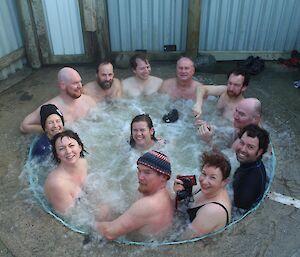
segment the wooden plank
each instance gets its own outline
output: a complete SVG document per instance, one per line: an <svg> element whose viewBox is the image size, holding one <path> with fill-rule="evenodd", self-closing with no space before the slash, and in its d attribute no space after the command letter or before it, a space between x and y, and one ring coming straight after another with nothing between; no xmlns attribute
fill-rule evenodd
<svg viewBox="0 0 300 257"><path fill-rule="evenodd" d="M106 59L108 58L111 52L110 42L109 29L108 20L108 16L107 5L106 0L97 0L96 3L97 22L98 26L97 34L98 48L97 46L98 51L98 55L101 60Z"/></svg>
<svg viewBox="0 0 300 257"><path fill-rule="evenodd" d="M51 52L47 29L45 19L43 8L42 1L38 0L29 0L31 1L32 11L34 19L35 24L36 32L38 36L39 43L39 47L42 57L43 64L49 64L49 58L51 54Z"/></svg>
<svg viewBox="0 0 300 257"><path fill-rule="evenodd" d="M201 0L189 0L188 13L187 35L186 54L186 55L192 58L196 58L198 51L199 40L200 30L200 22L201 4Z"/></svg>
<svg viewBox="0 0 300 257"><path fill-rule="evenodd" d="M19 60L20 59L25 57L25 51L23 47L22 47L0 58L0 70L4 69L5 68L11 64Z"/></svg>
<svg viewBox="0 0 300 257"><path fill-rule="evenodd" d="M26 0L20 0L15 3L17 3L17 7L20 14L20 23L22 30L22 31L24 38L24 43L26 51L26 55L28 64L33 68L40 68L41 66L41 60L39 52L39 47L35 31L35 25L32 17L30 3Z"/></svg>

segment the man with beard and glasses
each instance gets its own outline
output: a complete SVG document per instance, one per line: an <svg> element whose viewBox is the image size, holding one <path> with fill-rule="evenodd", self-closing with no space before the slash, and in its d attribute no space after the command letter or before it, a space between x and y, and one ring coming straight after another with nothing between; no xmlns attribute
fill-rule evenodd
<svg viewBox="0 0 300 257"><path fill-rule="evenodd" d="M141 52L134 55L130 58L130 66L134 75L123 80L122 84L124 95L132 98L141 96L150 95L158 91L162 83L162 79L151 75L151 67L148 58L146 54Z"/></svg>
<svg viewBox="0 0 300 257"><path fill-rule="evenodd" d="M217 109L221 116L230 121L233 121L233 114L237 105L244 97L244 93L247 88L250 79L249 75L244 69L238 68L230 73L228 77L227 85L214 86L210 85L204 85L204 91L197 90L197 101L194 107L194 112L201 115L202 109L202 102L204 98L210 95L215 96L219 96L217 105Z"/></svg>
<svg viewBox="0 0 300 257"><path fill-rule="evenodd" d="M48 104L52 104L56 106L62 113L66 124L70 123L86 116L93 107L97 105L94 99L89 96L82 94L82 80L78 72L74 69L70 67L63 67L58 73L58 81L59 95L51 99L42 105ZM25 118L21 124L20 129L22 133L39 133L43 132L43 130L40 121L40 106L34 111L25 117Z"/></svg>
<svg viewBox="0 0 300 257"><path fill-rule="evenodd" d="M234 199L234 206L247 210L253 207L263 196L267 180L265 168L262 159L263 154L267 151L270 141L268 132L256 125L251 124L243 128L240 132L235 149L236 157L240 164L239 168L234 172L232 187L233 185Z"/></svg>
<svg viewBox="0 0 300 257"><path fill-rule="evenodd" d="M96 80L88 83L83 87L83 93L92 97L96 102L100 102L104 100L120 98L122 94L122 90L120 81L116 78L114 78L113 65L109 62L105 61L100 63L97 67L96 74Z"/></svg>
<svg viewBox="0 0 300 257"><path fill-rule="evenodd" d="M137 161L137 174L139 186L138 190L140 193L139 199L132 204L121 216L111 221L104 221L96 222L95 226L102 236L109 240L115 239L121 236L132 232L136 232L140 235L148 237L161 235L168 230L172 222L174 209L170 194L166 186L167 182L171 175L171 166L167 156L160 152L152 150L152 151L144 153Z"/></svg>

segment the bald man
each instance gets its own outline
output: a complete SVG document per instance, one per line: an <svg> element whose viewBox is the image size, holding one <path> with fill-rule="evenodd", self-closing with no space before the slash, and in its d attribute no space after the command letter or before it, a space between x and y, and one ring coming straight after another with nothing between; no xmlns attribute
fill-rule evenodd
<svg viewBox="0 0 300 257"><path fill-rule="evenodd" d="M97 103L108 99L110 99L108 100L120 98L122 94L122 89L121 85L120 80L114 77L113 66L110 62L102 62L97 66L96 75L96 80L88 83L83 87L83 93L92 97Z"/></svg>
<svg viewBox="0 0 300 257"><path fill-rule="evenodd" d="M223 127L219 128L204 121L198 122L198 133L202 140L206 142L206 143L210 143L221 134L227 133L226 138L227 136L227 142L228 146L232 146L234 147L233 143L237 138L238 133L246 126L251 124L256 125L260 125L262 111L261 102L256 98L245 98L240 101L237 105L233 115L233 126L230 130Z"/></svg>
<svg viewBox="0 0 300 257"><path fill-rule="evenodd" d="M62 113L64 117L66 125L86 116L93 107L95 107L96 103L93 98L87 95L82 95L82 81L81 77L78 72L74 69L70 67L63 67L58 73L58 81L59 95L42 104L52 104L56 106ZM20 129L21 133L39 133L43 132L40 121L40 106L34 111L25 117L25 118L21 124Z"/></svg>
<svg viewBox="0 0 300 257"><path fill-rule="evenodd" d="M167 94L173 98L176 99L180 98L196 100L197 92L197 88L199 88L198 94L201 94L203 86L200 82L193 80L193 76L195 72L194 63L190 58L186 57L182 57L177 61L176 70L176 78L167 79L163 82L161 87L159 91L160 93Z"/></svg>

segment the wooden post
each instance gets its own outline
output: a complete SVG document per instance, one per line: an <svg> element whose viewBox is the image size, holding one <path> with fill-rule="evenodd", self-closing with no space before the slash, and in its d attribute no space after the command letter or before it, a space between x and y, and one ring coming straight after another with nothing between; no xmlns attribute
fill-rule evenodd
<svg viewBox="0 0 300 257"><path fill-rule="evenodd" d="M110 41L109 31L108 18L107 4L106 0L97 0L96 3L97 25L97 30L98 50L98 54L101 60L103 60L109 58L111 54Z"/></svg>
<svg viewBox="0 0 300 257"><path fill-rule="evenodd" d="M35 24L34 22L30 4L28 0L18 0L17 2L18 12L19 10L22 32L22 33L24 37L24 41L26 52L28 64L33 68L37 69L41 67L42 63L39 50L39 46L35 29Z"/></svg>
<svg viewBox="0 0 300 257"><path fill-rule="evenodd" d="M189 0L188 13L187 35L186 50L186 55L192 58L194 58L197 56L198 52L199 41L200 29L201 6L201 1L202 0Z"/></svg>

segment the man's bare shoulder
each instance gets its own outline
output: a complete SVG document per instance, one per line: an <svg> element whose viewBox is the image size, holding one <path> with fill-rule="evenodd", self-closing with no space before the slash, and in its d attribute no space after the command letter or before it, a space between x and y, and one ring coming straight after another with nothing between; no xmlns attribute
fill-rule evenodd
<svg viewBox="0 0 300 257"><path fill-rule="evenodd" d="M98 86L96 81L93 81L89 82L83 86L83 93L89 95L93 94L96 91L97 87Z"/></svg>
<svg viewBox="0 0 300 257"><path fill-rule="evenodd" d="M176 86L176 78L171 78L163 81L161 86L159 92L163 93L167 93L171 90L169 89L172 88Z"/></svg>
<svg viewBox="0 0 300 257"><path fill-rule="evenodd" d="M81 100L81 102L86 104L90 106L91 107L92 107L96 106L96 102L93 97L89 96L91 95L82 94L79 99Z"/></svg>
<svg viewBox="0 0 300 257"><path fill-rule="evenodd" d="M116 89L114 90L120 90L122 87L121 81L119 79L115 78L114 77L113 84L112 86Z"/></svg>
<svg viewBox="0 0 300 257"><path fill-rule="evenodd" d="M149 77L152 82L156 83L160 83L160 85L163 81L161 78L153 76L151 76Z"/></svg>
<svg viewBox="0 0 300 257"><path fill-rule="evenodd" d="M160 199L156 198L158 197L149 196L145 196L133 203L133 204L128 211L133 214L137 216L146 216L150 217L157 213L158 209L159 211L160 209L161 204Z"/></svg>
<svg viewBox="0 0 300 257"><path fill-rule="evenodd" d="M120 79L116 78L114 78L113 81L114 81L113 84L120 85L121 85L121 83Z"/></svg>
<svg viewBox="0 0 300 257"><path fill-rule="evenodd" d="M135 84L135 79L132 75L131 77L126 78L121 81L122 86L124 91L126 92L128 89L129 91L129 89L134 82Z"/></svg>
<svg viewBox="0 0 300 257"><path fill-rule="evenodd" d="M133 76L129 76L131 77L128 77L122 80L122 81L123 86L125 82L125 84L131 83L135 81L135 77Z"/></svg>

